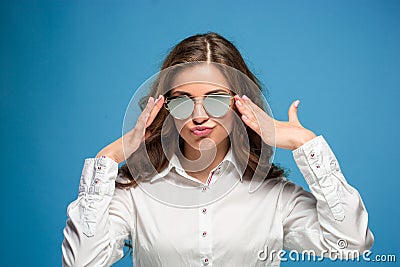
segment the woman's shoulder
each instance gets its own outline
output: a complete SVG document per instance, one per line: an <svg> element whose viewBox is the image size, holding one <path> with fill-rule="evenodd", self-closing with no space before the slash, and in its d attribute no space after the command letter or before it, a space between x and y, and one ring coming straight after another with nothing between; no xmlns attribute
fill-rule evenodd
<svg viewBox="0 0 400 267"><path fill-rule="evenodd" d="M309 192L307 191L301 186L295 183L291 180L285 176L278 176L280 177L268 178L267 178L263 181L262 186L264 190L269 191L273 190L278 191L279 194L286 195L290 195L294 193L303 192L301 193L305 192L305 194L309 194Z"/></svg>

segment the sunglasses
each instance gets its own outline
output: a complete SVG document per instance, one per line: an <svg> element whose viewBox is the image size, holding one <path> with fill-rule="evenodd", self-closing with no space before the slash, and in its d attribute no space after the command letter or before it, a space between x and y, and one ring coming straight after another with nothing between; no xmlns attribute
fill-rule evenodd
<svg viewBox="0 0 400 267"><path fill-rule="evenodd" d="M196 97L185 95L183 95L168 97L165 100L166 108L174 118L179 119L186 119L190 117L193 112L195 106L195 102L198 98L202 99L202 104L209 116L214 117L223 117L229 110L232 104L233 95L228 94L221 93L217 94L213 94L200 96Z"/></svg>

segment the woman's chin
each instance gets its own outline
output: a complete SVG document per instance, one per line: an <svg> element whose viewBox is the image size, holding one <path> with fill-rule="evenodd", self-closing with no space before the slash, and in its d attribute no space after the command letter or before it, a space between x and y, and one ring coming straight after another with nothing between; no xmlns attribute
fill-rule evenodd
<svg viewBox="0 0 400 267"><path fill-rule="evenodd" d="M217 147L215 141L210 138L201 138L203 139L195 140L194 141L189 143L189 144L193 149L201 151L206 151L215 150Z"/></svg>

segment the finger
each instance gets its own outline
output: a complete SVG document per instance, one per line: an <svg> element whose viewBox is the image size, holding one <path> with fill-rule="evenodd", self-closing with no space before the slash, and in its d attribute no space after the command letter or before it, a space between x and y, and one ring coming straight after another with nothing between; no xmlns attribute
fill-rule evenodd
<svg viewBox="0 0 400 267"><path fill-rule="evenodd" d="M146 125L150 114L148 113L143 113L139 118L137 123L135 127L135 134L139 134L141 138L143 136L144 136L146 128Z"/></svg>
<svg viewBox="0 0 400 267"><path fill-rule="evenodd" d="M263 138L264 142L269 143L268 141L274 140L275 130L275 125L278 121L272 117L265 111L245 95L243 95L241 99L247 104L254 115L254 119L248 118L246 116L242 117L243 121Z"/></svg>
<svg viewBox="0 0 400 267"><path fill-rule="evenodd" d="M264 114L268 119L272 119L272 117L270 117L268 113L261 108L256 104L249 98L245 95L243 95L242 99L244 100L256 115L259 114Z"/></svg>
<svg viewBox="0 0 400 267"><path fill-rule="evenodd" d="M145 133L146 127L146 123L148 119L149 115L149 113L144 113L142 112L137 121L135 127L123 136L121 138L122 143L123 143L126 150L126 154L129 155L137 148L138 144L144 140Z"/></svg>
<svg viewBox="0 0 400 267"><path fill-rule="evenodd" d="M252 121L256 121L256 119L253 111L250 107L246 102L245 99L243 99L236 95L234 99L235 99L235 103L238 110L241 114L246 116L246 118Z"/></svg>
<svg viewBox="0 0 400 267"><path fill-rule="evenodd" d="M261 133L260 130L260 126L256 117L253 111L250 107L246 102L246 101L238 96L235 96L235 102L238 109L241 114L241 118L244 123L252 129L259 134Z"/></svg>
<svg viewBox="0 0 400 267"><path fill-rule="evenodd" d="M150 113L151 110L154 105L154 101L155 102L153 97L149 97L148 101L146 105L141 114L140 114L135 126L135 133L139 132L140 133L144 132L146 128L146 124L148 120Z"/></svg>
<svg viewBox="0 0 400 267"><path fill-rule="evenodd" d="M288 113L289 122L297 125L302 127L302 126L298 118L298 108L300 101L301 100L297 100L293 102L289 108Z"/></svg>
<svg viewBox="0 0 400 267"><path fill-rule="evenodd" d="M159 112L163 106L164 104L164 97L163 95L159 95L159 96L155 101L150 112L149 117L147 121L146 126L147 128L152 123Z"/></svg>
<svg viewBox="0 0 400 267"><path fill-rule="evenodd" d="M246 125L248 126L258 134L261 135L260 125L259 125L257 121L254 121L250 119L245 115L242 115L241 118Z"/></svg>
<svg viewBox="0 0 400 267"><path fill-rule="evenodd" d="M150 113L150 112L154 105L155 101L154 97L149 97L148 101L145 108L144 109L142 113L143 114Z"/></svg>
<svg viewBox="0 0 400 267"><path fill-rule="evenodd" d="M153 108L155 104L155 100L154 97L149 97L148 101L145 107L142 112L139 116L137 124L138 122L139 124L139 120L140 122L146 114L150 114L150 113Z"/></svg>
<svg viewBox="0 0 400 267"><path fill-rule="evenodd" d="M250 119L252 119L256 121L260 121L260 119L263 123L264 124L270 124L274 122L275 120L265 111L261 108L245 95L241 98L247 105L251 111L253 115L253 118L250 117Z"/></svg>

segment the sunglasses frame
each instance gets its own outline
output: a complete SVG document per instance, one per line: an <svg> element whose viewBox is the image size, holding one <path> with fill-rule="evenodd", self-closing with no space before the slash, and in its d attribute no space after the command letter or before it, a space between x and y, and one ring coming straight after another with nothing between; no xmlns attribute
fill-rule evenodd
<svg viewBox="0 0 400 267"><path fill-rule="evenodd" d="M165 97L164 104L165 108L170 112L171 116L172 116L177 119L181 119L181 120L189 118L191 115L185 118L177 118L174 116L172 114L168 106L168 103L172 100L179 97L186 97L188 98L194 103L192 112L189 114L192 114L196 103L196 99L198 98L202 98L204 102L204 98L211 96L221 96L221 95L229 97L230 101L229 107L227 111L224 115L220 116L212 116L204 105L202 102L202 104L204 109L210 117L215 118L220 118L226 115L226 114L232 106L232 100L234 97L234 96L228 93L221 93L219 94L215 93L213 94L197 96L182 95Z"/></svg>

